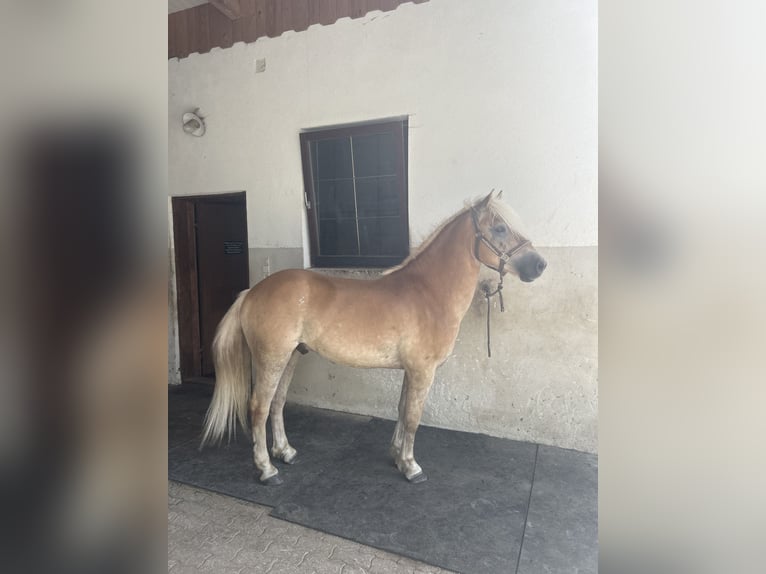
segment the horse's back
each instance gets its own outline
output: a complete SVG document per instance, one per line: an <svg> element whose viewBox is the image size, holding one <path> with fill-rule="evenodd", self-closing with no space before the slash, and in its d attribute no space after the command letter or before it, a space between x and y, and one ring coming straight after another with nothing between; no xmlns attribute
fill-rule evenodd
<svg viewBox="0 0 766 574"><path fill-rule="evenodd" d="M298 269L287 269L271 275L252 287L247 297L271 304L281 301L301 305L320 306L324 308L337 302L347 305L353 300L370 301L377 305L385 298L398 299L398 294L392 291L392 282L388 281L345 278L323 275L314 271Z"/></svg>
<svg viewBox="0 0 766 574"><path fill-rule="evenodd" d="M259 282L251 288L252 297L261 297L268 296L273 293L286 288L292 290L303 287L316 280L319 275L311 271L300 269L285 269L277 272L267 277Z"/></svg>
<svg viewBox="0 0 766 574"><path fill-rule="evenodd" d="M364 309L381 311L381 307L390 296L376 281L358 280L326 276L312 271L297 269L288 269L271 275L254 286L246 296L243 306L243 313L267 321L280 321L291 317L295 318L319 320L332 317L340 320L345 313L352 312L359 313Z"/></svg>

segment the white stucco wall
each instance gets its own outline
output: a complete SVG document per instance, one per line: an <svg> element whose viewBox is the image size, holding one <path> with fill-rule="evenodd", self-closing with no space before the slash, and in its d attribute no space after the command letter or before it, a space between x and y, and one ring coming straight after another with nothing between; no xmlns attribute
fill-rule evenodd
<svg viewBox="0 0 766 574"><path fill-rule="evenodd" d="M462 362L481 358L453 356L453 366L441 369L459 394L468 396L457 414L446 394L433 392L424 422L590 450L596 450L596 377L597 111L596 2L586 1L432 0L423 4L404 4L392 12L373 12L358 20L342 19L333 25L280 36L169 62L169 178L171 195L184 195L246 190L252 281L289 263L307 261L308 246L298 134L303 129L398 116L409 116L409 206L412 243L416 245L442 220L462 207L466 199L487 193L492 188L505 189L505 198L522 216L535 243L562 264L531 286L513 286L537 307L549 300L557 305L547 317L564 317L568 332L582 335L571 350L555 335L556 323L545 323L556 349L542 335L538 319L529 314L495 317L495 342L507 331L536 340L527 350L537 370L516 381L500 365L519 356L498 360L469 382ZM299 370L290 397L299 402L393 417L398 393L362 382L355 387L352 378L373 381L374 375L344 373L333 387L311 383L312 373L335 368L316 365ZM191 138L181 131L180 114L199 106L208 131L203 138ZM468 337L472 354L481 354L483 316L477 313L461 330L461 341ZM522 396L500 400L486 389L514 386L526 388ZM531 405L543 387L551 397L549 406ZM579 400L558 401L575 384ZM257 59L266 59L266 71L255 73ZM531 424L524 413L535 411L539 420ZM542 360L556 355L557 367Z"/></svg>

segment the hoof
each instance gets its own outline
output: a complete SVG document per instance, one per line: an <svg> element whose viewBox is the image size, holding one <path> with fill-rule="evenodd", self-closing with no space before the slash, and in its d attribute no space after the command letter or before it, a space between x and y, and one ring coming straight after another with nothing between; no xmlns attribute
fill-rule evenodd
<svg viewBox="0 0 766 574"><path fill-rule="evenodd" d="M262 484L269 486L273 486L282 485L283 481L279 475L280 474L276 474L261 480Z"/></svg>
<svg viewBox="0 0 766 574"><path fill-rule="evenodd" d="M272 450L272 455L274 459L283 462L287 464L293 464L297 461L297 457L298 453L294 448L288 447L283 450L278 452Z"/></svg>
<svg viewBox="0 0 766 574"><path fill-rule="evenodd" d="M407 479L410 483L414 484L421 483L427 481L427 476L425 473L421 472Z"/></svg>

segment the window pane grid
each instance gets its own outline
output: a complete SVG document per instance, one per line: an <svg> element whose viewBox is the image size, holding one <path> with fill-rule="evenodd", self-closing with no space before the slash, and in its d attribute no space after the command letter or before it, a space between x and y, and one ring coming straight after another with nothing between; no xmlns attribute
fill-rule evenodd
<svg viewBox="0 0 766 574"><path fill-rule="evenodd" d="M350 181L354 179L358 181L374 179L383 178L393 178L398 177L398 174L394 173L392 174L386 174L365 176L361 176L341 178L315 178L314 182L325 182L346 181Z"/></svg>
<svg viewBox="0 0 766 574"><path fill-rule="evenodd" d="M361 246L359 233L358 212L357 189L356 184L354 154L353 136L348 137L350 141L351 157L351 166L352 170L353 186L354 206L355 210L356 228L357 250L357 255L361 255Z"/></svg>
<svg viewBox="0 0 766 574"><path fill-rule="evenodd" d="M386 265L394 264L406 256L409 243L407 239L405 166L402 155L402 140L397 146L397 137L403 137L401 124L389 124L388 131L375 132L363 131L361 135L336 131L333 138L306 136L304 172L311 182L311 200L307 204L316 235L312 235L312 263L321 265L322 260L343 260L345 264L373 265L372 260L384 261Z"/></svg>
<svg viewBox="0 0 766 574"><path fill-rule="evenodd" d="M360 221L376 219L397 219L400 217L397 215L371 215L371 216L349 217L341 217L337 218L335 217L319 218L320 221L327 221L358 220Z"/></svg>

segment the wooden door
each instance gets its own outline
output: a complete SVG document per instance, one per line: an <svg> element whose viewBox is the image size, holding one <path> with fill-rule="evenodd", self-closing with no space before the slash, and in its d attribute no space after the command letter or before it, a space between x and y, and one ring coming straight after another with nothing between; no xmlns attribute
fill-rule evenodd
<svg viewBox="0 0 766 574"><path fill-rule="evenodd" d="M249 287L249 274L245 193L173 198L173 208L180 357L182 378L213 376L214 372L211 347L217 325L240 291Z"/></svg>
<svg viewBox="0 0 766 574"><path fill-rule="evenodd" d="M244 203L204 201L196 205L196 229L199 288L199 308L200 324L202 375L206 376L214 374L211 347L217 326L225 313L241 291L248 288L247 222Z"/></svg>

